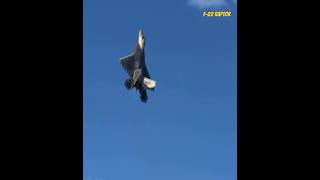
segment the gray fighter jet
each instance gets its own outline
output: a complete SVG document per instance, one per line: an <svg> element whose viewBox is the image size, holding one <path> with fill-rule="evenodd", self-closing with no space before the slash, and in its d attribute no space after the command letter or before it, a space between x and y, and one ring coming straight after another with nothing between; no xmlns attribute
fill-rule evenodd
<svg viewBox="0 0 320 180"><path fill-rule="evenodd" d="M127 89L129 90L133 88L136 88L136 90L139 90L140 96L141 101L145 103L147 102L148 98L146 90L154 90L157 82L151 79L145 63L145 55L144 51L145 45L145 38L142 29L140 29L139 32L138 41L135 48L133 53L127 56L120 58L120 62L122 66L129 76L129 78L125 80L124 84Z"/></svg>

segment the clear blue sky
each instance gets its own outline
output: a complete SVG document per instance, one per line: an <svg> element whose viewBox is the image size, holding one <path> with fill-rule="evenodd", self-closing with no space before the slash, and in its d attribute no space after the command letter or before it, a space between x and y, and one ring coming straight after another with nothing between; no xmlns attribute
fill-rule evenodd
<svg viewBox="0 0 320 180"><path fill-rule="evenodd" d="M237 93L236 89L237 37L237 18L236 4L233 0L227 1L221 6L214 5L201 9L195 5L190 5L189 0L179 0L173 1L165 0L157 1L137 0L133 1L115 0L84 0L84 176L84 180L236 180L236 149L237 145L236 136L236 101ZM124 81L128 76L119 63L119 58L131 53L137 41L139 27L143 28L146 39L146 63L152 79L157 80L157 89L153 92L148 91L149 101L145 104L140 102L138 91L133 90L129 91L124 87ZM202 12L207 9L212 10L232 11L232 17L202 17Z"/></svg>

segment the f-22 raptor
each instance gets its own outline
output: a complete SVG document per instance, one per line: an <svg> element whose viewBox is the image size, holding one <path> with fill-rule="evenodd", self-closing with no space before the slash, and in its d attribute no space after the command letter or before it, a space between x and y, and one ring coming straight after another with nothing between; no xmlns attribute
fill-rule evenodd
<svg viewBox="0 0 320 180"><path fill-rule="evenodd" d="M150 90L154 91L154 90L156 86L156 81L152 80L146 66L145 61L145 54L144 50L145 46L145 39L142 28L141 30L140 28L138 37L138 41L134 49L133 53L127 56L120 58L120 62L122 66L129 76L129 78L124 81L124 83L125 87L129 90L133 88L136 88L136 90L139 90L140 96L140 100L145 103L147 102L148 98L146 90Z"/></svg>

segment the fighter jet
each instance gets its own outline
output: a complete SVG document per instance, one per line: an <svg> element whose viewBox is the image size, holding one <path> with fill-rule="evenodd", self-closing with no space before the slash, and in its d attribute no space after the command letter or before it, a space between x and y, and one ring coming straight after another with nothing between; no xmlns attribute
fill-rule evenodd
<svg viewBox="0 0 320 180"><path fill-rule="evenodd" d="M150 90L154 91L157 82L151 79L145 63L145 54L144 50L145 46L145 39L142 28L141 30L140 28L138 37L138 41L134 49L133 53L127 56L120 58L120 62L124 70L128 73L129 77L129 78L124 81L124 83L125 87L129 90L133 88L136 88L136 90L139 90L140 96L140 100L145 103L147 102L148 98L146 90Z"/></svg>

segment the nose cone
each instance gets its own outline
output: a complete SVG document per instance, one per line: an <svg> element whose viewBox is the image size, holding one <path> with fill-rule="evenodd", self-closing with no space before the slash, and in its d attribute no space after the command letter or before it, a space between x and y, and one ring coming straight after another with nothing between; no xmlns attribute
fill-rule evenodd
<svg viewBox="0 0 320 180"><path fill-rule="evenodd" d="M144 37L143 30L141 28L139 31L139 37Z"/></svg>

